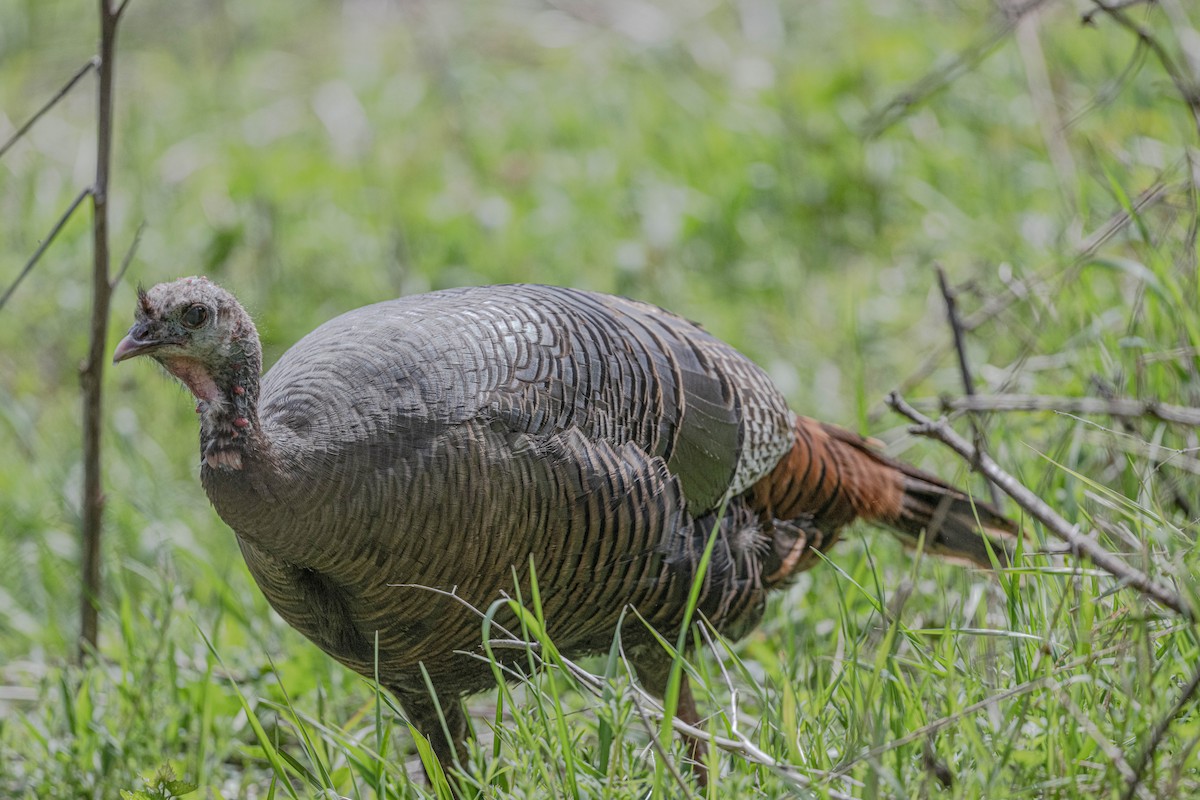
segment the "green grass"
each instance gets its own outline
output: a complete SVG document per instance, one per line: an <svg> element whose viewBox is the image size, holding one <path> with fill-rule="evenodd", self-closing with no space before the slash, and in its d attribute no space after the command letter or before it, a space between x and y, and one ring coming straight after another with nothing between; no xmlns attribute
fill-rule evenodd
<svg viewBox="0 0 1200 800"><path fill-rule="evenodd" d="M699 321L770 369L796 409L875 434L906 458L979 491L984 486L951 454L909 436L880 400L939 352L907 397L960 392L932 264L946 266L968 317L998 297L1013 301L968 336L980 390L1133 397L1200 406L1196 191L1187 184L1198 131L1159 63L1105 16L1084 28L1069 8L1051 5L1037 26L1041 57L1007 36L987 58L874 138L862 134L872 113L992 29L985 5L932 2L575 4L318 2L182 3L134 0L122 29L113 215L117 258L144 220L142 244L117 298L110 341L128 325L135 285L204 272L236 291L256 317L269 364L302 334L339 312L397 294L468 283L536 281L618 292L661 304ZM85 669L70 665L77 634L80 457L77 366L85 351L89 242L86 213L73 220L0 317L0 797L171 796L173 779L199 787L190 797L438 797L450 789L418 782L420 749L388 696L334 663L272 615L197 482L195 422L187 392L135 364L107 373L105 589L100 650ZM1200 661L1197 630L1084 566L1035 554L997 579L906 553L889 538L854 528L830 558L773 600L762 626L742 641L699 648L683 661L713 735L744 740L785 770L722 752L707 796L1117 798ZM544 640L530 659L550 667L471 703L478 738L460 783L498 797L678 797L697 789L672 771L685 750L634 692L616 639L611 653L580 662L600 683L572 672ZM1149 421L1013 413L980 419L992 455L1071 521L1197 602L1196 431ZM86 83L0 161L0 287L9 282L90 173L93 98ZM0 134L29 116L94 50L90 3L20 0L0 5ZM1185 703L1144 768L1144 798L1200 793L1200 711ZM1182 65L1200 19L1189 3L1128 10ZM1160 181L1166 190L1084 260L1078 245ZM1029 86L1042 58L1063 127L1046 117ZM522 599L533 641L540 622L534 597ZM1030 552L1053 541L1026 519ZM1052 160L1047 135L1071 157Z"/></svg>

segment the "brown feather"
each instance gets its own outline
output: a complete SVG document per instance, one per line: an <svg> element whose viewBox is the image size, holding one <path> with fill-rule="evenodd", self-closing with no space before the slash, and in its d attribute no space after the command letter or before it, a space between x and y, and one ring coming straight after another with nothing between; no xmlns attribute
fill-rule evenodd
<svg viewBox="0 0 1200 800"><path fill-rule="evenodd" d="M884 455L872 441L839 427L796 415L793 446L772 471L754 485L750 492L750 505L767 518L782 521L804 520L808 531L801 544L793 543L768 581L783 579L815 563L813 556L796 550L825 550L834 543L841 528L858 518L889 528L908 546L916 547L924 535L926 549L945 557L962 559L989 568L993 553L999 565L1007 565L1016 525L987 503L977 500L933 476Z"/></svg>

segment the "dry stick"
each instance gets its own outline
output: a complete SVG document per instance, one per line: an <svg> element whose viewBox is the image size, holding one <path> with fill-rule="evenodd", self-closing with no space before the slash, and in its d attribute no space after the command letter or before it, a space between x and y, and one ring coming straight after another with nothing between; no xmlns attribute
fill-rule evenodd
<svg viewBox="0 0 1200 800"><path fill-rule="evenodd" d="M1174 61L1170 54L1160 41L1148 30L1137 23L1126 13L1125 8L1136 3L1119 3L1110 5L1100 0L1092 0L1098 10L1103 12L1119 25L1134 34L1155 56L1171 80L1180 96L1191 113L1198 133L1200 133L1200 89ZM1081 17L1084 24L1093 23L1094 12L1088 12Z"/></svg>
<svg viewBox="0 0 1200 800"><path fill-rule="evenodd" d="M66 83L35 113L10 136L0 147L0 157L4 156L12 146L24 136L40 118L50 110L69 93L69 92L86 74L99 65L99 58L94 56L76 71Z"/></svg>
<svg viewBox="0 0 1200 800"><path fill-rule="evenodd" d="M1068 522L1014 477L1003 470L985 454L978 454L973 446L959 435L943 420L933 421L908 404L898 393L892 392L887 401L889 406L917 424L909 429L912 434L936 439L954 450L988 477L1050 532L1070 545L1075 553L1085 556L1097 566L1161 604L1190 619L1194 617L1194 613L1179 595L1144 572L1126 563L1102 548L1094 541Z"/></svg>
<svg viewBox="0 0 1200 800"><path fill-rule="evenodd" d="M870 115L863 126L863 134L868 137L877 137L904 118L911 109L941 91L982 62L1001 45L1023 16L1044 5L1047 0L1030 0L1024 4L1009 10L984 33L980 38L957 53L949 63L928 73L907 89L898 94L881 108Z"/></svg>
<svg viewBox="0 0 1200 800"><path fill-rule="evenodd" d="M1094 9L1084 12L1080 15L1080 23L1086 26L1095 24L1095 16L1102 11L1117 10L1122 10L1140 5L1151 5L1155 3L1155 0L1121 0L1121 2L1116 3L1106 8L1100 8Z"/></svg>
<svg viewBox="0 0 1200 800"><path fill-rule="evenodd" d="M1143 43L1138 42L1124 66L1086 102L1075 108L1065 122L1065 129L1070 130L1091 113L1112 103L1142 69L1148 50Z"/></svg>
<svg viewBox="0 0 1200 800"><path fill-rule="evenodd" d="M140 243L141 237L145 228L144 220L139 226L129 247L127 250L117 273L110 282L110 288L114 290L120 283L130 265Z"/></svg>
<svg viewBox="0 0 1200 800"><path fill-rule="evenodd" d="M1159 180L1137 196L1129 210L1123 209L1113 215L1080 244L1068 268L1052 276L1044 277L1036 275L1024 284L1025 294L1051 283L1054 279L1064 279L1089 258L1104 244L1126 226L1134 217L1163 198L1171 187ZM990 321L1025 296L1011 291L987 299L980 308L962 320L963 331L973 331ZM938 346L900 384L898 391L902 393L910 391L932 374L947 352L948 347ZM883 414L884 404L877 404L869 414L869 420L878 420Z"/></svg>
<svg viewBox="0 0 1200 800"><path fill-rule="evenodd" d="M57 221L30 258L28 260L19 274L0 299L0 309L3 308L25 277L29 274L84 199L92 193L92 187L86 187L79 193Z"/></svg>
<svg viewBox="0 0 1200 800"><path fill-rule="evenodd" d="M1051 412L1063 414L1100 415L1118 418L1153 418L1165 422L1191 426L1200 426L1200 408L1129 399L1108 399L1089 397L1072 397L1037 395L1014 395L975 395L968 397L943 397L937 403L943 412L965 411L970 412ZM913 402L917 407L932 406L931 402Z"/></svg>
<svg viewBox="0 0 1200 800"><path fill-rule="evenodd" d="M96 648L98 637L98 606L101 588L100 547L104 501L101 474L102 383L107 346L107 334L112 288L109 263L108 195L113 133L113 86L116 63L115 48L121 8L114 10L110 0L99 0L100 32L97 101L97 158L95 182L91 190L93 205L93 265L89 352L80 374L83 397L83 418L84 482L81 532L83 556L79 655L80 661Z"/></svg>
<svg viewBox="0 0 1200 800"><path fill-rule="evenodd" d="M954 346L957 352L960 371L965 394L969 397L975 395L975 388L966 350L965 337L958 311L956 298L949 284L944 268L939 264L934 264L939 285L947 310L947 318L952 330ZM976 417L971 417L971 422L977 454L985 454L983 434ZM988 485L993 505L999 508L1001 503L1001 496L998 487L989 481Z"/></svg>
<svg viewBox="0 0 1200 800"><path fill-rule="evenodd" d="M1170 726L1183 710L1200 686L1200 667L1197 667L1188 683L1181 692L1179 697L1171 710L1157 722L1151 736L1137 762L1132 768L1133 775L1122 796L1122 800L1130 800L1138 790L1143 775L1157 748L1165 736Z"/></svg>

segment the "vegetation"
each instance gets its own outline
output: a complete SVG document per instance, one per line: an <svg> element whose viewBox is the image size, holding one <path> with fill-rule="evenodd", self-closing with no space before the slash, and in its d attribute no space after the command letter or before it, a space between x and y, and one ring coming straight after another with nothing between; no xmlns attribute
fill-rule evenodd
<svg viewBox="0 0 1200 800"><path fill-rule="evenodd" d="M949 450L915 438L881 400L898 385L910 401L963 391L933 265L942 264L954 285L978 392L1122 398L1200 407L1196 161L1199 10L1178 0L1106 10L1051 2L1021 18L997 17L990 4L849 0L840 3L461 0L423 3L376 0L177 3L135 0L122 23L110 213L115 261L144 222L140 247L116 296L110 342L128 325L134 285L202 272L234 289L257 317L268 364L304 333L336 313L397 294L468 283L539 281L630 294L695 318L770 369L797 409L871 433L942 476L989 491ZM86 347L91 235L77 214L0 315L0 797L432 797L403 717L375 687L336 665L272 614L243 567L233 536L210 509L196 478L195 423L185 391L141 365L107 372L105 585L98 652L81 668L70 663L79 633L81 449L78 366ZM997 578L905 553L888 538L858 531L770 607L765 624L743 641L699 648L687 661L712 734L753 745L714 756L709 797L1190 797L1200 792L1200 711L1191 695L1200 648L1195 626L1082 561L1044 553L1059 543L1026 517L1026 558ZM956 418L956 426L1069 521L1198 606L1196 520L1200 507L1197 428L1156 418L1030 411ZM463 780L495 797L702 795L684 769L680 737L666 741L616 655L581 662L603 680L596 689L541 647L552 668L472 702L479 742ZM86 80L0 159L0 286L7 286L93 172L94 100ZM0 5L0 137L27 118L95 51L95 19L68 0L18 0Z"/></svg>

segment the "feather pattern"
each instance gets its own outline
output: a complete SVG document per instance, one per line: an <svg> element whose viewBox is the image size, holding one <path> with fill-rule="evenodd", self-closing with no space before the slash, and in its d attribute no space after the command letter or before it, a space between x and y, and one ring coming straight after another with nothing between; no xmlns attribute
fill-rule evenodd
<svg viewBox="0 0 1200 800"><path fill-rule="evenodd" d="M380 303L343 314L305 336L259 381L260 350L253 324L231 295L203 279L186 279L140 292L136 324L117 349L116 361L146 352L191 387L202 386L201 479L218 513L235 532L251 573L278 614L336 659L393 690L419 728L441 730L422 677L423 666L440 696L451 700L491 685L491 668L461 653L480 650L480 611L502 597L528 596L531 565L536 572L549 633L564 653L605 649L630 607L667 636L677 632L705 545L715 536L712 564L701 579L700 613L726 634L739 637L759 622L768 590L785 583L833 543L841 527L859 516L891 528L912 544L925 536L932 549L985 564L1006 558L1012 523L935 478L882 456L861 436L793 414L765 373L737 351L681 317L644 303L577 290L527 285L455 289ZM664 678L661 650L642 624L626 624L622 636L642 675L656 685ZM452 701L442 713L458 746L466 723ZM445 756L450 745L439 735L434 747ZM515 618L500 613L498 622L515 629ZM689 697L680 714L696 714Z"/></svg>

